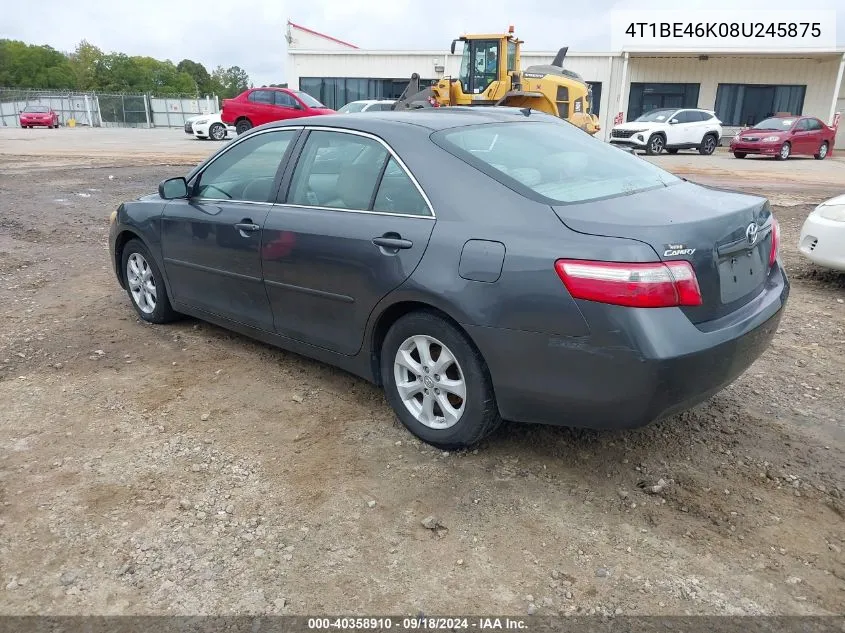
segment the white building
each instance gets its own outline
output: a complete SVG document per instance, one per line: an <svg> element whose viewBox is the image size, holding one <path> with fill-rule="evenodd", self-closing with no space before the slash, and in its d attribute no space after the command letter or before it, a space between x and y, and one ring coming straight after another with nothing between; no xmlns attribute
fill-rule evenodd
<svg viewBox="0 0 845 633"><path fill-rule="evenodd" d="M697 107L714 110L723 122L727 139L743 125L751 125L776 112L812 115L832 125L835 113L845 110L845 91L843 87L844 49L810 49L798 51L753 51L731 50L707 51L586 53L568 52L564 67L580 74L593 88L594 103L593 110L599 117L602 129L599 135L605 138L620 112L624 120L630 120L655 107ZM286 70L289 86L301 89L335 109L354 99L397 98L415 71L424 81L458 75L461 55L437 50L363 50L354 45L289 22L287 30L288 53ZM522 67L551 63L556 52L534 52L522 50ZM845 132L839 129L835 148L845 148Z"/></svg>

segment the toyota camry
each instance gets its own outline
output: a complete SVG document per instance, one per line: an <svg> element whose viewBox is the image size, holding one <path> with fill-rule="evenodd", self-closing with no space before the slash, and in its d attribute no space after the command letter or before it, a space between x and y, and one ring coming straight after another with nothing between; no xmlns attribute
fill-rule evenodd
<svg viewBox="0 0 845 633"><path fill-rule="evenodd" d="M529 110L494 107L450 108L313 117L270 123L246 132L186 174L162 181L157 192L122 204L110 217L110 257L118 281L141 320L160 325L187 314L347 370L382 387L399 420L416 436L442 449L472 446L504 420L595 428L633 428L686 409L710 397L740 376L771 343L786 303L790 286L778 257L779 227L766 198L693 184L590 136L563 120Z"/></svg>

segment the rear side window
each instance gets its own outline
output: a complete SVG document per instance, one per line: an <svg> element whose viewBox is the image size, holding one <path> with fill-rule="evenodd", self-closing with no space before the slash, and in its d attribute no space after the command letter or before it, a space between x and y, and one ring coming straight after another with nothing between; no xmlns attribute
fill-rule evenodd
<svg viewBox="0 0 845 633"><path fill-rule="evenodd" d="M523 195L552 204L569 204L625 195L682 182L679 178L641 158L628 154L586 133L567 122L522 121L509 123L493 123L452 128L436 132L431 137L436 144Z"/></svg>
<svg viewBox="0 0 845 633"><path fill-rule="evenodd" d="M425 201L407 174L391 156L388 162L377 193L373 207L373 211L413 215L430 215Z"/></svg>

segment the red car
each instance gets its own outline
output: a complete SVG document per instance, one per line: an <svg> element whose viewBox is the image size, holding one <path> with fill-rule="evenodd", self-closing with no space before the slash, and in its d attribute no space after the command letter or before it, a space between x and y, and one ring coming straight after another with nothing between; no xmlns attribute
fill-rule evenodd
<svg viewBox="0 0 845 633"><path fill-rule="evenodd" d="M31 128L37 126L44 126L50 128L59 128L59 118L57 113L49 106L37 105L30 105L20 112L19 122L22 128Z"/></svg>
<svg viewBox="0 0 845 633"><path fill-rule="evenodd" d="M235 127L237 133L241 134L253 127L274 121L317 115L333 114L335 111L327 107L310 95L301 91L283 88L263 87L246 90L235 98L223 100L221 115L222 122Z"/></svg>
<svg viewBox="0 0 845 633"><path fill-rule="evenodd" d="M777 116L765 119L751 128L743 129L730 141L730 148L736 158L744 158L749 154L757 154L773 156L778 160L784 160L792 155L811 155L820 161L826 157L834 144L836 130L815 117L805 116Z"/></svg>

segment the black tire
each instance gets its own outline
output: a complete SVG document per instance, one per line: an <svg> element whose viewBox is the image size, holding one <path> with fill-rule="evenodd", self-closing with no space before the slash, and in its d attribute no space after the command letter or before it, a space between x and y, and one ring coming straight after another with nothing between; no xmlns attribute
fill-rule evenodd
<svg viewBox="0 0 845 633"><path fill-rule="evenodd" d="M395 322L388 331L381 349L381 370L386 398L401 422L411 433L425 442L443 450L448 450L471 447L493 432L501 423L490 376L485 362L479 352L465 334L445 319L431 312L420 311L407 314ZM422 423L409 409L399 395L394 371L394 362L402 344L415 335L433 338L432 358L436 350L438 360L440 352L436 343L440 343L448 349L458 364L448 366L443 376L420 370L421 384L426 379L435 379L427 385L432 387L431 392L445 379L462 378L465 386L465 396L458 408L462 410L456 423L449 428L437 429ZM433 410L443 414L444 410L437 404ZM420 401L424 395L419 393Z"/></svg>
<svg viewBox="0 0 845 633"><path fill-rule="evenodd" d="M819 152L814 155L815 160L823 160L827 157L829 148L828 142L824 141L819 148Z"/></svg>
<svg viewBox="0 0 845 633"><path fill-rule="evenodd" d="M733 153L735 157L735 158L742 159L743 159L748 155L744 152L735 152Z"/></svg>
<svg viewBox="0 0 845 633"><path fill-rule="evenodd" d="M240 135L246 132L253 127L251 122L247 119L243 118L236 122L236 134Z"/></svg>
<svg viewBox="0 0 845 633"><path fill-rule="evenodd" d="M146 246L139 239L132 239L124 245L121 255L121 274L131 303L141 319L150 323L161 324L177 320L181 316L172 309L162 275L155 261ZM132 291L127 270L131 256L138 254L148 266L155 289L155 305L153 311L147 311L139 305Z"/></svg>
<svg viewBox="0 0 845 633"><path fill-rule="evenodd" d="M665 146L665 137L661 134L653 134L648 140L646 147L646 154L651 155L655 155L660 154L663 150Z"/></svg>
<svg viewBox="0 0 845 633"><path fill-rule="evenodd" d="M678 153L679 149L677 148L667 148L665 151L670 154L674 155Z"/></svg>
<svg viewBox="0 0 845 633"><path fill-rule="evenodd" d="M698 150L701 155L712 155L718 145L718 141L717 137L713 134L708 134L704 136Z"/></svg>
<svg viewBox="0 0 845 633"><path fill-rule="evenodd" d="M225 126L221 123L214 122L210 127L208 133L209 138L218 141L225 139L226 134L226 130Z"/></svg>
<svg viewBox="0 0 845 633"><path fill-rule="evenodd" d="M791 145L789 142L785 142L781 147L779 153L775 157L776 160L786 160L790 156L791 150Z"/></svg>

